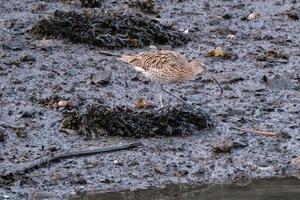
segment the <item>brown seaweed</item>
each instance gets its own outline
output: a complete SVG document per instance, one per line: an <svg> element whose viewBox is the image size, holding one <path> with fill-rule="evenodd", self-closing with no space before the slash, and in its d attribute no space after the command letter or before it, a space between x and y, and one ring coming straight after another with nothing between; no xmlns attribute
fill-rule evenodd
<svg viewBox="0 0 300 200"><path fill-rule="evenodd" d="M133 109L126 107L119 107L111 108L101 104L95 104L97 105L92 105L85 111L74 110L63 115L61 126L62 129L72 129L88 136L92 134L111 136L142 137L151 137L159 135L167 136L184 135L188 135L200 129L210 128L214 127L212 121L208 115L200 109L195 108L191 106L171 107L158 110L152 109L145 110Z"/></svg>
<svg viewBox="0 0 300 200"><path fill-rule="evenodd" d="M188 42L189 38L181 32L162 24L158 21L138 14L104 13L95 12L93 13L78 13L74 11L67 12L61 11L56 11L52 17L38 21L32 28L30 32L41 37L67 39L74 43L85 43L109 49L130 47L139 48L151 45L166 45L179 46Z"/></svg>

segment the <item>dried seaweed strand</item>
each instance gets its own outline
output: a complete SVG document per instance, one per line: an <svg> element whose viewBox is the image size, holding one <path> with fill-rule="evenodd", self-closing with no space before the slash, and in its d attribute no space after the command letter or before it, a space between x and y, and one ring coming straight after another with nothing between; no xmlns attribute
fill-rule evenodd
<svg viewBox="0 0 300 200"><path fill-rule="evenodd" d="M247 129L235 127L231 127L238 130L243 131L254 133L261 135L273 137L276 136L276 133L268 131L263 131L252 129Z"/></svg>

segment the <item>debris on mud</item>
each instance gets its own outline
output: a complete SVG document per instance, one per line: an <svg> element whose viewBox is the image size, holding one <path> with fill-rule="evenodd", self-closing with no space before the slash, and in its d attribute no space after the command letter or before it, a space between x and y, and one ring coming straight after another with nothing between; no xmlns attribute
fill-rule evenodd
<svg viewBox="0 0 300 200"><path fill-rule="evenodd" d="M90 105L86 112L81 113L77 109L64 114L61 125L62 130L67 129L75 130L82 134L89 136L93 133L99 135L116 136L114 135L137 137L149 137L159 135L171 136L178 135L187 135L195 130L200 129L211 128L213 124L209 116L201 110L187 106L166 108L158 110L151 109L147 110L138 110L122 107L110 108L101 104Z"/></svg>
<svg viewBox="0 0 300 200"><path fill-rule="evenodd" d="M74 11L68 12L60 11L56 11L53 16L48 19L43 19L35 24L31 29L31 33L42 37L67 39L75 43L86 43L110 49L131 47L138 48L151 45L164 45L168 44L174 46L179 46L188 42L189 38L180 32L162 24L156 20L137 14L128 14L112 13L104 14L95 12L91 13L86 12L82 14Z"/></svg>
<svg viewBox="0 0 300 200"><path fill-rule="evenodd" d="M131 2L130 1L130 6L136 7L140 9L143 12L149 14L157 14L155 15L159 14L159 12L157 8L156 9L155 1L153 0L136 0Z"/></svg>

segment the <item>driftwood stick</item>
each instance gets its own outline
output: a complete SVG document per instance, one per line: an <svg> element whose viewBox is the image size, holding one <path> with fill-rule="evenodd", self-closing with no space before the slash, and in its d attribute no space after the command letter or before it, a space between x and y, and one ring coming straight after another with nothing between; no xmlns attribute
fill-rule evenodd
<svg viewBox="0 0 300 200"><path fill-rule="evenodd" d="M118 146L114 146L102 148L90 149L74 151L64 152L59 153L48 156L35 160L31 162L25 163L11 171L9 171L4 174L0 175L0 177L8 177L13 176L17 174L21 174L28 171L42 167L42 166L50 164L52 162L58 161L62 159L65 159L73 157L78 157L91 155L96 154L111 152L125 150L140 146L142 145L142 142L134 142L136 143L132 143Z"/></svg>
<svg viewBox="0 0 300 200"><path fill-rule="evenodd" d="M231 127L238 130L243 131L254 133L261 135L268 136L272 137L277 136L276 133L268 131L261 131L253 129L247 129L235 127Z"/></svg>

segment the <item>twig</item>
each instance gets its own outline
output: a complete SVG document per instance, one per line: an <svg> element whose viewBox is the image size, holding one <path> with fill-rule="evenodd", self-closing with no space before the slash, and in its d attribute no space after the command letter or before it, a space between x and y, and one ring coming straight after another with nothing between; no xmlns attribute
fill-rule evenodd
<svg viewBox="0 0 300 200"><path fill-rule="evenodd" d="M20 125L10 124L6 122L2 121L0 121L0 126L4 127L5 128L18 129L22 129L26 127L24 125Z"/></svg>
<svg viewBox="0 0 300 200"><path fill-rule="evenodd" d="M272 136L277 136L274 132L266 131L261 131L253 129L247 129L235 127L231 127L233 128L241 131L244 131L258 134L260 135L269 136L274 137Z"/></svg>
<svg viewBox="0 0 300 200"><path fill-rule="evenodd" d="M0 177L8 177L6 178L13 177L17 174L21 174L28 171L39 168L52 162L62 160L60 159L65 159L73 157L78 157L91 155L96 154L111 152L130 149L136 147L141 146L143 142L137 142L133 143L123 145L107 147L103 148L92 149L73 151L59 153L41 158L28 163L25 163L20 166L15 168L15 169L8 172L6 172L0 175Z"/></svg>

